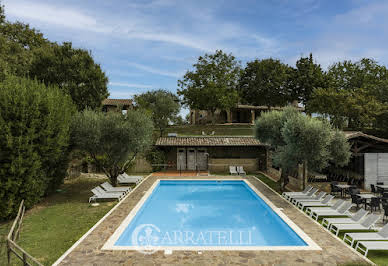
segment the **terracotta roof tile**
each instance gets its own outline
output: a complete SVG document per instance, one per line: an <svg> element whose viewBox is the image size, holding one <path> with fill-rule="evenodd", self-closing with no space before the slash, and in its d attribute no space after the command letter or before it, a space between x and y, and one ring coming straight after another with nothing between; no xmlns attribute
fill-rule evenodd
<svg viewBox="0 0 388 266"><path fill-rule="evenodd" d="M388 139L381 138L371 135L366 134L360 131L344 131L344 133L347 138L347 139L351 139L359 137L362 137L372 139L381 142L388 143Z"/></svg>
<svg viewBox="0 0 388 266"><path fill-rule="evenodd" d="M232 137L210 136L194 136L190 137L160 137L156 142L155 146L266 146L266 144L263 144L253 137Z"/></svg>
<svg viewBox="0 0 388 266"><path fill-rule="evenodd" d="M102 101L102 105L109 105L113 106L124 105L131 106L133 104L131 99L108 99L110 98L106 99Z"/></svg>

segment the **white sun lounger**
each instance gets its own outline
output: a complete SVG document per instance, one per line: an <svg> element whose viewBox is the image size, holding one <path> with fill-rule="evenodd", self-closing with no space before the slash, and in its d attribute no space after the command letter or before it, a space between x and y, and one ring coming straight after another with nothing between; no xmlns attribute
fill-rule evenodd
<svg viewBox="0 0 388 266"><path fill-rule="evenodd" d="M316 220L321 216L349 216L349 210L352 206L352 203L350 202L345 202L337 209L339 210L316 210L312 212L311 217Z"/></svg>
<svg viewBox="0 0 388 266"><path fill-rule="evenodd" d="M289 196L288 200L292 202L295 199L312 199L316 196L315 194L318 190L318 188L314 188L310 190L307 194L308 195L293 195Z"/></svg>
<svg viewBox="0 0 388 266"><path fill-rule="evenodd" d="M101 183L101 187L106 190L105 191L109 193L120 192L128 193L132 190L131 189L130 187L113 187L110 183L106 182L102 184Z"/></svg>
<svg viewBox="0 0 388 266"><path fill-rule="evenodd" d="M129 184L133 183L138 184L142 181L143 177L144 176L130 176L125 173L120 175L117 178L119 184Z"/></svg>
<svg viewBox="0 0 388 266"><path fill-rule="evenodd" d="M365 258L367 255L369 250L388 250L388 242L386 241L361 241L359 242L358 242L355 249L358 251L359 250L360 250L365 253L364 254ZM365 247L364 249L360 246L364 246Z"/></svg>
<svg viewBox="0 0 388 266"><path fill-rule="evenodd" d="M229 166L229 170L231 175L238 175L238 174L236 166Z"/></svg>
<svg viewBox="0 0 388 266"><path fill-rule="evenodd" d="M246 173L243 168L243 166L237 166L236 169L239 175L241 175L245 176L246 174Z"/></svg>
<svg viewBox="0 0 388 266"><path fill-rule="evenodd" d="M369 212L363 209L361 209L359 210L349 218L324 218L322 222L322 225L325 227L329 229L332 224L336 224L339 223L344 224L359 223L368 213Z"/></svg>
<svg viewBox="0 0 388 266"><path fill-rule="evenodd" d="M295 205L298 205L299 202L315 201L318 202L322 201L323 198L326 194L327 193L322 191L318 193L318 194L311 198L305 199L307 198L296 198L292 199L292 203Z"/></svg>
<svg viewBox="0 0 388 266"><path fill-rule="evenodd" d="M282 196L287 199L291 196L294 195L307 195L307 194L313 187L309 185L302 191L296 192L284 192L283 191Z"/></svg>
<svg viewBox="0 0 388 266"><path fill-rule="evenodd" d="M324 207L331 206L330 203L334 197L333 195L327 195L323 200L319 201L302 201L298 202L297 207L301 209L302 210L306 207Z"/></svg>
<svg viewBox="0 0 388 266"><path fill-rule="evenodd" d="M89 198L89 203L92 201L96 201L99 199L115 199L119 201L123 198L125 194L123 193L109 193L105 192L102 188L98 187L95 188L90 191L92 191L94 195Z"/></svg>
<svg viewBox="0 0 388 266"><path fill-rule="evenodd" d="M332 224L330 228L330 231L335 233L337 236L340 231L351 230L368 230L372 228L374 224L378 221L380 217L378 215L370 214L360 223L354 224Z"/></svg>
<svg viewBox="0 0 388 266"><path fill-rule="evenodd" d="M341 199L336 202L331 206L327 207L308 207L306 210L307 215L311 216L313 211L318 210L337 210L344 202L345 204L345 201Z"/></svg>
<svg viewBox="0 0 388 266"><path fill-rule="evenodd" d="M355 241L372 240L388 240L388 224L386 224L377 232L354 233L345 233L344 238L344 242L349 243L352 247Z"/></svg>

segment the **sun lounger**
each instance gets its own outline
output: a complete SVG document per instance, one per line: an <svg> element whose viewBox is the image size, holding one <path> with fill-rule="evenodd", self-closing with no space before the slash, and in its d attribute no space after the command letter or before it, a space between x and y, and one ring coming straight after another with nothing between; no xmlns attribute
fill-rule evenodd
<svg viewBox="0 0 388 266"><path fill-rule="evenodd" d="M296 192L284 192L283 191L282 196L287 199L292 195L307 195L307 194L313 187L309 185L302 191Z"/></svg>
<svg viewBox="0 0 388 266"><path fill-rule="evenodd" d="M245 176L246 174L246 173L243 168L243 166L237 166L236 169L239 175L241 175Z"/></svg>
<svg viewBox="0 0 388 266"><path fill-rule="evenodd" d="M359 210L349 218L324 218L322 222L322 225L327 228L329 229L332 224L341 223L345 224L358 223L368 214L368 211L364 210L365 209L361 209Z"/></svg>
<svg viewBox="0 0 388 266"><path fill-rule="evenodd" d="M339 210L320 210L318 209L312 212L311 217L316 220L321 216L349 216L349 210L352 206L352 203L350 202L345 202L337 209Z"/></svg>
<svg viewBox="0 0 388 266"><path fill-rule="evenodd" d="M237 166L229 166L230 174L233 175L238 175L238 173L236 167Z"/></svg>
<svg viewBox="0 0 388 266"><path fill-rule="evenodd" d="M349 243L352 247L355 241L372 240L388 240L388 224L386 224L377 232L354 233L345 233L344 238L344 242Z"/></svg>
<svg viewBox="0 0 388 266"><path fill-rule="evenodd" d="M99 199L115 199L119 201L123 198L125 194L123 193L109 193L105 192L102 188L98 187L95 188L90 191L92 191L94 195L89 198L89 202L93 201L97 201Z"/></svg>
<svg viewBox="0 0 388 266"><path fill-rule="evenodd" d="M344 202L345 204L345 201L341 199L336 202L331 206L327 207L308 207L306 210L307 215L311 216L313 211L318 210L337 210Z"/></svg>
<svg viewBox="0 0 388 266"><path fill-rule="evenodd" d="M388 242L386 241L360 241L359 243L358 241L356 248L355 248L357 251L360 250L363 252L365 257L367 256L369 250L388 250ZM363 250L362 246L366 247Z"/></svg>
<svg viewBox="0 0 388 266"><path fill-rule="evenodd" d="M330 228L330 231L335 233L337 236L340 231L353 230L369 230L377 222L380 217L378 215L370 214L360 223L354 224L332 224Z"/></svg>
<svg viewBox="0 0 388 266"><path fill-rule="evenodd" d="M300 202L307 201L305 202L309 201L313 201L320 202L326 194L327 193L322 191L318 193L318 194L311 198L305 199L307 198L296 198L292 199L292 203L295 205L296 205Z"/></svg>
<svg viewBox="0 0 388 266"><path fill-rule="evenodd" d="M120 192L128 193L132 190L131 189L130 187L113 187L110 183L106 182L102 184L101 183L101 187L106 190L105 191L109 193Z"/></svg>
<svg viewBox="0 0 388 266"><path fill-rule="evenodd" d="M293 201L295 199L313 199L315 196L315 194L318 190L318 188L314 188L310 190L307 194L308 195L293 195L289 196L288 200L291 201Z"/></svg>
<svg viewBox="0 0 388 266"><path fill-rule="evenodd" d="M326 195L326 196L323 200L319 201L302 201L298 202L297 207L301 209L302 210L306 207L322 207L331 206L330 203L334 197L333 195Z"/></svg>
<svg viewBox="0 0 388 266"><path fill-rule="evenodd" d="M120 175L117 178L118 183L121 184L129 184L133 183L138 184L142 181L143 177L141 176L130 176L125 173Z"/></svg>

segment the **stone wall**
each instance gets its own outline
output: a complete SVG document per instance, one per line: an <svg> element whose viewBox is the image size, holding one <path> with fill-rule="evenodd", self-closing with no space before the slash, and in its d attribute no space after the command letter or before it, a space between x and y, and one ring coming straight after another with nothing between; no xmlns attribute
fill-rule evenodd
<svg viewBox="0 0 388 266"><path fill-rule="evenodd" d="M244 170L247 172L254 172L258 170L258 159L253 158L249 159L249 158L240 159L232 158L234 159L222 158L210 158L209 161L209 168L210 172L218 172L229 173L229 166L243 166Z"/></svg>

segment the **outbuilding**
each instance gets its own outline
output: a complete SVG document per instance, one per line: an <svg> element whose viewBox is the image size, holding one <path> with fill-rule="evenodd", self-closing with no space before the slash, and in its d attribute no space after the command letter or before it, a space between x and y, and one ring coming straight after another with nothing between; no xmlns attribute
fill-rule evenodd
<svg viewBox="0 0 388 266"><path fill-rule="evenodd" d="M243 166L245 170L250 172L260 170L266 170L268 166L268 145L261 143L253 137L237 136L171 136L169 137L160 137L155 144L159 149L165 152L167 159L169 169L181 171L198 171L225 172L229 172L229 166L234 165Z"/></svg>

